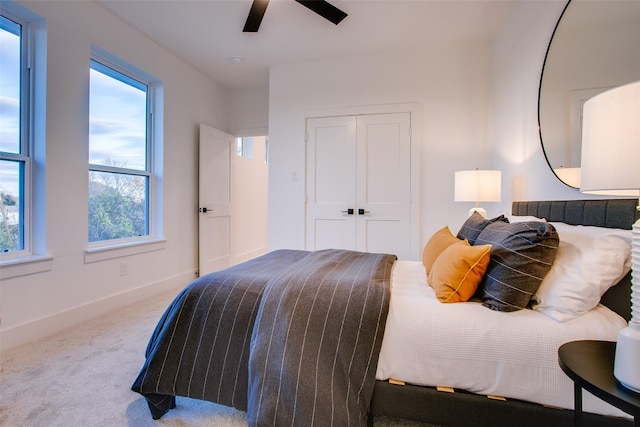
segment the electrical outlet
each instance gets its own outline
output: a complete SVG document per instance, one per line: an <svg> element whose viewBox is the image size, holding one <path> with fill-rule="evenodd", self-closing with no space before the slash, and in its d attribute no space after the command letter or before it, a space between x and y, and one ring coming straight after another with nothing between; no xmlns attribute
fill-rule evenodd
<svg viewBox="0 0 640 427"><path fill-rule="evenodd" d="M128 275L128 263L126 262L121 262L120 265L120 275L123 276Z"/></svg>

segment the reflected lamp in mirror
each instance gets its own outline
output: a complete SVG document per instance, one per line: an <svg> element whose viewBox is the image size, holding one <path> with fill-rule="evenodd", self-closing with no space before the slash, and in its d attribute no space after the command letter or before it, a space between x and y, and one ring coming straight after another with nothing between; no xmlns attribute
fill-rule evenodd
<svg viewBox="0 0 640 427"><path fill-rule="evenodd" d="M480 202L501 202L501 171L497 170L477 170L468 170L455 172L455 183L454 200L457 202L474 202L476 205L469 210L469 217L476 211L486 219L486 210L480 207Z"/></svg>
<svg viewBox="0 0 640 427"><path fill-rule="evenodd" d="M553 170L557 177L566 184L576 188L580 188L580 182L581 168L577 167L569 167L567 168L563 167L558 168L554 168Z"/></svg>
<svg viewBox="0 0 640 427"><path fill-rule="evenodd" d="M585 103L583 115L581 173L581 191L590 194L638 197L640 211L640 81L607 91L592 98ZM631 316L628 326L619 332L617 341L614 368L614 375L621 384L630 389L640 393L640 219L633 225L632 236L632 271Z"/></svg>

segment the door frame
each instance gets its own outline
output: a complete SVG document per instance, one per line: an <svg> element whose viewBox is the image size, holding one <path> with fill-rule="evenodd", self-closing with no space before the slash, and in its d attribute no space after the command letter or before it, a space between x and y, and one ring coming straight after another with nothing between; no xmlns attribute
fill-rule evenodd
<svg viewBox="0 0 640 427"><path fill-rule="evenodd" d="M420 260L422 249L421 242L422 229L421 218L421 196L422 134L423 109L421 103L415 102L408 103L386 104L363 106L331 107L327 108L305 110L300 112L299 119L302 123L304 131L306 133L306 120L310 118L319 118L326 117L400 113L410 113L410 151L411 155L410 166L410 220L411 224L410 245L411 260ZM306 248L306 233L307 221L305 208L304 218L305 238L304 244ZM305 206L307 201L306 186L306 172L305 175ZM307 160L306 145L305 143L305 166Z"/></svg>

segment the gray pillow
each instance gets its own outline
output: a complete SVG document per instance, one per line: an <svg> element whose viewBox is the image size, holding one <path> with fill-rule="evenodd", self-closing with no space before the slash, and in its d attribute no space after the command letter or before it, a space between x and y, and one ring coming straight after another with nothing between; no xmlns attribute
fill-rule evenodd
<svg viewBox="0 0 640 427"><path fill-rule="evenodd" d="M559 243L558 234L553 226L546 222L533 221L529 222L507 223L499 221L487 225L481 232L476 240L475 244L491 244L490 262L480 287L479 293L484 305L494 310L510 312L526 308L543 279L550 269L556 256Z"/></svg>
<svg viewBox="0 0 640 427"><path fill-rule="evenodd" d="M504 215L501 215L492 219L486 219L476 212L474 212L463 224L456 237L462 240L467 239L470 245L474 245L477 238L483 230L486 227L490 224L497 221L508 222Z"/></svg>

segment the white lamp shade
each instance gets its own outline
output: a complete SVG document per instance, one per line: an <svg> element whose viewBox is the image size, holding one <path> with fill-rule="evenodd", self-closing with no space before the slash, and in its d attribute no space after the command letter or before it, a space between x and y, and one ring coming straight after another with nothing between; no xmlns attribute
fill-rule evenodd
<svg viewBox="0 0 640 427"><path fill-rule="evenodd" d="M620 196L640 196L640 81L604 92L588 100L584 105L583 118L581 172L581 191L585 193ZM627 327L619 331L616 347L614 367L614 376L626 387L640 393L640 237L640 220L633 225L632 234L632 266L631 319Z"/></svg>
<svg viewBox="0 0 640 427"><path fill-rule="evenodd" d="M500 202L501 198L501 171L497 170L468 170L464 171L459 171L455 172L455 183L454 200L458 202Z"/></svg>
<svg viewBox="0 0 640 427"><path fill-rule="evenodd" d="M640 81L604 92L588 100L584 105L583 116L581 171L580 189L583 193L620 196L639 196L640 184Z"/></svg>
<svg viewBox="0 0 640 427"><path fill-rule="evenodd" d="M567 168L561 167L559 168L555 168L554 171L557 177L565 183L573 187L578 188L580 187L580 182L581 168L577 167L571 167Z"/></svg>

